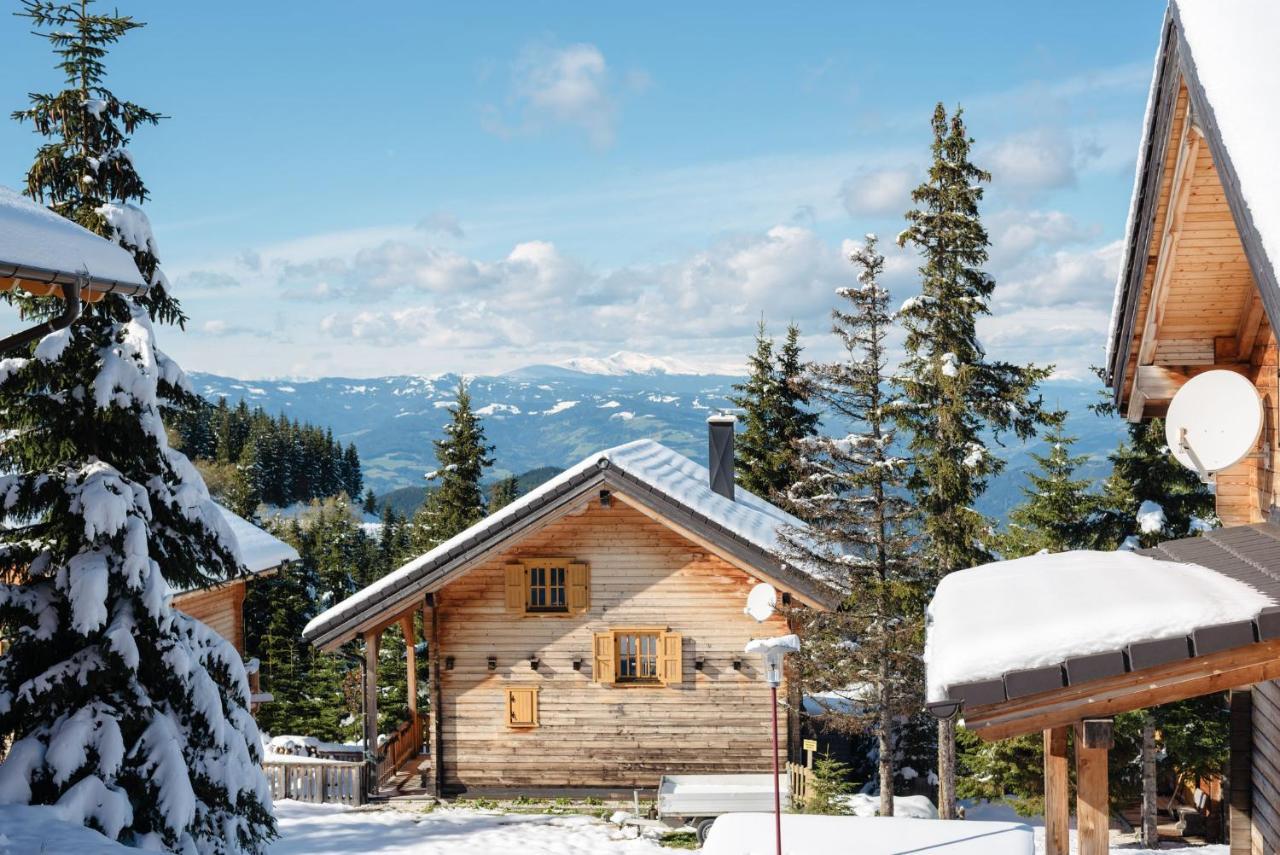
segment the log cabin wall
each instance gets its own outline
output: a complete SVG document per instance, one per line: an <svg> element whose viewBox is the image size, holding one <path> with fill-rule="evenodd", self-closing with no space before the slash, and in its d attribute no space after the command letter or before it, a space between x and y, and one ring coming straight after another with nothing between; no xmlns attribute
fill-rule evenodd
<svg viewBox="0 0 1280 855"><path fill-rule="evenodd" d="M450 790L489 787L655 787L661 774L769 771L771 743L769 693L759 674L759 657L742 654L750 638L786 634L787 622L777 615L762 626L742 612L753 580L748 574L631 507L615 494L610 508L592 502L584 511L564 517L437 592L441 655L454 664L441 670L443 784ZM682 636L681 683L669 686L619 686L593 682L593 633L626 627L666 627ZM590 567L590 605L586 612L572 615L511 615L504 604L504 568L510 561L541 556L569 557ZM507 687L537 687L538 727L516 729L506 725ZM541 659L537 671L529 666L531 653ZM694 669L698 657L705 659L702 671ZM496 670L487 669L490 656L495 657Z"/></svg>
<svg viewBox="0 0 1280 855"><path fill-rule="evenodd" d="M231 642L237 651L243 656L245 648L243 609L246 592L246 581L238 580L207 589L199 590L176 595L173 600L174 607L206 624L224 638Z"/></svg>

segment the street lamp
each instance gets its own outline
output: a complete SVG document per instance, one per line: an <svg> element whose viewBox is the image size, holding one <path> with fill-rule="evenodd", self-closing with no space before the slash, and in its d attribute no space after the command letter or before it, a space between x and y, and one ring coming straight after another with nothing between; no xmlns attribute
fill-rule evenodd
<svg viewBox="0 0 1280 855"><path fill-rule="evenodd" d="M769 686L771 695L772 735L772 765L773 771L776 855L782 855L780 779L779 760L778 689L783 679L785 654L801 650L798 635L789 634L780 637L751 640L746 646L744 652L761 654L764 662L762 677ZM745 613L762 623L773 615L777 601L777 591L766 582L755 586L749 594Z"/></svg>

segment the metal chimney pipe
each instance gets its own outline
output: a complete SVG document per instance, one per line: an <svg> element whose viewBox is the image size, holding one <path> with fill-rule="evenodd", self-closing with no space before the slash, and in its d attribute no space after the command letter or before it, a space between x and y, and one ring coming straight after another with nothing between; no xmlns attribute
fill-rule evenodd
<svg viewBox="0 0 1280 855"><path fill-rule="evenodd" d="M722 414L710 416L707 420L709 445L708 466L710 477L710 486L713 491L733 501L735 497L734 446L734 437L736 418L732 415Z"/></svg>

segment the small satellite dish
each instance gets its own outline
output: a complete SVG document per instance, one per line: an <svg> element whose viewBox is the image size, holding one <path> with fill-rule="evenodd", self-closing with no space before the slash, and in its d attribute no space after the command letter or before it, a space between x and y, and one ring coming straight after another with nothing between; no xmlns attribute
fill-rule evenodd
<svg viewBox="0 0 1280 855"><path fill-rule="evenodd" d="M1206 482L1211 475L1236 463L1251 453L1257 444L1264 422L1263 404L1255 386L1245 377L1232 371L1214 370L1196 376L1182 386L1171 401L1166 418L1166 440L1172 453L1181 464L1199 473Z"/></svg>
<svg viewBox="0 0 1280 855"><path fill-rule="evenodd" d="M778 599L776 589L768 583L759 583L753 587L748 596L747 605L744 612L759 622L763 622L769 619L774 613Z"/></svg>

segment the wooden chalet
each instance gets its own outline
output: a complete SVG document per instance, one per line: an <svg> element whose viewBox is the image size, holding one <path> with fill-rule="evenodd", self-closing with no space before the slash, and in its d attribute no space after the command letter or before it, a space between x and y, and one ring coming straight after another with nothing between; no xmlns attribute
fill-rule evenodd
<svg viewBox="0 0 1280 855"><path fill-rule="evenodd" d="M744 614L747 593L759 580L773 583L788 602L827 609L840 599L834 591L777 558L778 529L803 523L733 484L733 420L712 418L710 425L711 470L647 439L596 453L530 493L319 616L305 629L305 637L325 650L363 639L366 658L366 731L371 744L377 743L377 662L380 634L396 624L414 641L419 613L429 658L427 714L419 710L415 644L408 644L411 723L383 744L382 779L401 766L421 772L427 791L654 788L663 773L768 771L771 761L769 693L761 683L759 657L743 654L749 639L787 633L787 619L777 615L762 625ZM789 735L798 740L798 724L792 720Z"/></svg>
<svg viewBox="0 0 1280 855"><path fill-rule="evenodd" d="M1231 689L1230 850L1234 855L1280 853L1280 684L1280 571L1280 530L1276 510L1277 325L1280 321L1280 173L1274 165L1275 132L1269 93L1280 91L1280 4L1255 0L1223 4L1205 0L1173 0L1163 23L1140 152L1108 347L1106 376L1121 414L1133 422L1164 415L1173 396L1190 377L1213 369L1235 371L1254 383L1264 403L1265 421L1258 451L1214 477L1218 514L1226 527L1145 551L1148 556L1216 573L1218 582L1240 585L1272 604L1218 622L1149 628L1125 636L1126 618L1117 615L1106 625L1107 649L1063 650L1061 656L992 674L946 686L930 706L937 715L962 714L966 725L987 740L1043 732L1045 749L1047 855L1067 853L1068 734L1074 729L1080 854L1107 853L1107 769L1111 715ZM975 633L1000 631L1002 616L948 613L940 587L934 619L964 623ZM1089 606L1066 615L1088 623L1109 594L1103 588Z"/></svg>
<svg viewBox="0 0 1280 855"><path fill-rule="evenodd" d="M173 606L204 623L230 642L241 655L245 654L245 637L243 607L248 585L254 578L272 574L288 563L298 561L300 556L293 547L222 506L217 506L237 541L248 575L210 586L174 592ZM270 695L259 688L256 660L248 660L253 702L255 706L270 700Z"/></svg>

